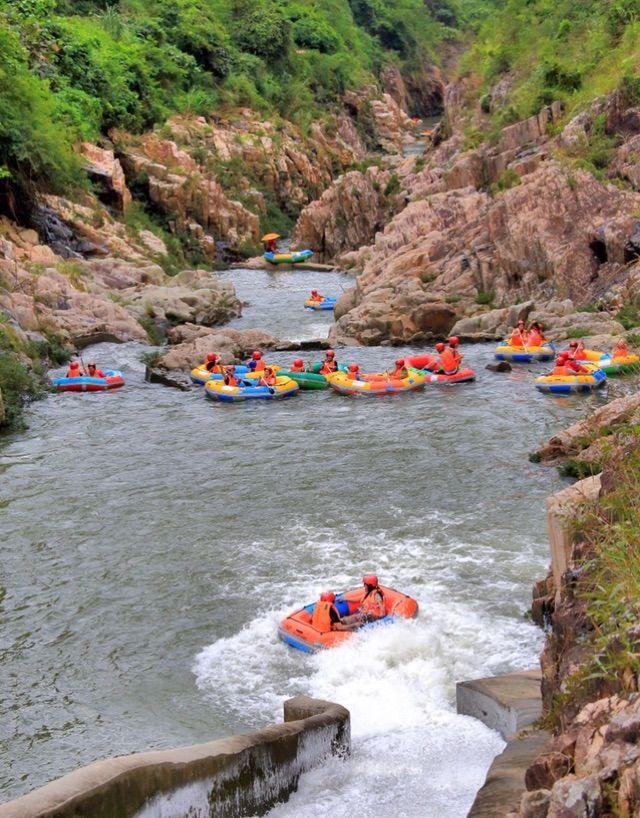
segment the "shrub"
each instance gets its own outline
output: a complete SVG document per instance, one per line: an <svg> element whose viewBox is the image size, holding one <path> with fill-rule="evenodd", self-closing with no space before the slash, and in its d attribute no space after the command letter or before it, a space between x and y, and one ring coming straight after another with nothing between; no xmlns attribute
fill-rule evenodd
<svg viewBox="0 0 640 818"><path fill-rule="evenodd" d="M495 297L495 291L478 291L475 299L477 304L482 305L490 305L494 303Z"/></svg>
<svg viewBox="0 0 640 818"><path fill-rule="evenodd" d="M616 320L621 323L625 330L630 330L640 326L640 299L635 299L634 301L626 305L619 310L616 316Z"/></svg>
<svg viewBox="0 0 640 818"><path fill-rule="evenodd" d="M491 185L491 191L493 195L510 189L520 184L521 178L514 169L507 168L496 182Z"/></svg>
<svg viewBox="0 0 640 818"><path fill-rule="evenodd" d="M394 172L390 178L384 189L383 194L386 197L390 197L395 195L399 193L401 189L401 185L398 176Z"/></svg>

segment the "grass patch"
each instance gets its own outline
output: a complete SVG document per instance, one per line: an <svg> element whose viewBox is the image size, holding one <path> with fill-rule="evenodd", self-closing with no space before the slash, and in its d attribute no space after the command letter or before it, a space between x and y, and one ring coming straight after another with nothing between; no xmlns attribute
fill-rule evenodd
<svg viewBox="0 0 640 818"><path fill-rule="evenodd" d="M138 317L138 322L146 332L150 343L157 346L161 345L164 340L163 335L151 317L147 315Z"/></svg>
<svg viewBox="0 0 640 818"><path fill-rule="evenodd" d="M157 366L161 357L162 353L160 350L153 350L155 351L142 353L140 356L140 361L148 367L153 368Z"/></svg>
<svg viewBox="0 0 640 818"><path fill-rule="evenodd" d="M585 328L577 328L572 330L566 330L567 338L576 339L585 338L591 336L595 334L592 330Z"/></svg>
<svg viewBox="0 0 640 818"><path fill-rule="evenodd" d="M492 305L495 300L495 291L478 291L475 299L477 304L482 305Z"/></svg>
<svg viewBox="0 0 640 818"><path fill-rule="evenodd" d="M640 326L640 299L636 299L631 303L625 306L616 314L616 319L626 330L630 330L639 326Z"/></svg>
<svg viewBox="0 0 640 818"><path fill-rule="evenodd" d="M457 296L453 295L455 296L447 296L444 301L448 304L454 305L460 302L461 300L461 296Z"/></svg>
<svg viewBox="0 0 640 818"><path fill-rule="evenodd" d="M491 194L496 195L501 192L503 192L519 185L521 181L521 178L514 169L507 168L501 175L497 181L490 186Z"/></svg>

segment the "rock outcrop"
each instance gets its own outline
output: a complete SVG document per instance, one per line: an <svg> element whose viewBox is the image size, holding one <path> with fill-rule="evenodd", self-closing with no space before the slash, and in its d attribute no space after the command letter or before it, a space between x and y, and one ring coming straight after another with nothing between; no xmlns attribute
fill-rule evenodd
<svg viewBox="0 0 640 818"><path fill-rule="evenodd" d="M180 370L189 371L201 363L209 352L216 352L224 364L240 363L255 349L267 350L275 348L279 343L278 339L260 330L238 330L230 328L213 329L186 323L170 331L168 335L169 347L158 360L156 369L168 371Z"/></svg>

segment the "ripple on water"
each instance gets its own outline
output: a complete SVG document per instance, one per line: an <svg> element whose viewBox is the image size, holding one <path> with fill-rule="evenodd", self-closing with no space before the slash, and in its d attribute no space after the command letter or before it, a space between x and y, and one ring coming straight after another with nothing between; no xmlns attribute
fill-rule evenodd
<svg viewBox="0 0 640 818"><path fill-rule="evenodd" d="M4 545L0 584L6 590L0 614L0 718L0 790L7 799L104 755L193 743L260 726L280 716L283 698L301 692L338 700L353 710L354 754L346 764L331 763L303 778L299 792L281 814L314 815L312 804L324 804L337 815L374 813L362 793L375 792L375 805L395 815L410 814L416 800L433 805L433 814L461 815L499 742L495 734L453 712L454 683L458 679L531 665L540 647L541 633L523 620L532 582L548 564L543 499L560 481L553 471L527 463L526 456L543 438L605 400L603 396L555 401L533 392L530 372L501 377L482 371L492 349L483 345L466 351L481 378L473 385L371 401L342 398L329 392L302 394L285 404L215 406L198 391L186 394L144 383L139 345L102 345L91 352L101 362L126 370L127 388L112 395L52 396L30 408L28 432L3 439L0 455L0 539ZM276 640L276 624L285 613L325 588L348 588L373 568L386 582L413 593L422 605L419 620L358 638L338 650L310 658L286 648ZM256 301L244 317L286 338L305 323L300 297L314 284L330 292L348 278L236 272L241 297ZM367 348L340 352L370 370L395 359L399 350ZM269 356L283 364L292 355Z"/></svg>

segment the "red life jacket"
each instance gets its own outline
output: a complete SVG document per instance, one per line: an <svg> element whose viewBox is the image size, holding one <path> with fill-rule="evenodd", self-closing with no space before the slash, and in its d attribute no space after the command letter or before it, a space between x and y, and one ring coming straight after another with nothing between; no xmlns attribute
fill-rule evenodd
<svg viewBox="0 0 640 818"><path fill-rule="evenodd" d="M290 368L290 370L288 371L295 372L303 372L305 371L304 364L298 365L297 367L294 363Z"/></svg>
<svg viewBox="0 0 640 818"><path fill-rule="evenodd" d="M331 360L325 359L322 366L320 370L320 374L330 374L337 371L338 366L335 360Z"/></svg>
<svg viewBox="0 0 640 818"><path fill-rule="evenodd" d="M445 374L456 374L458 367L458 362L451 348L447 347L441 354L440 359L442 368Z"/></svg>
<svg viewBox="0 0 640 818"><path fill-rule="evenodd" d="M232 386L237 386L238 384L238 380L232 375L228 373L224 375L224 381L225 385Z"/></svg>
<svg viewBox="0 0 640 818"><path fill-rule="evenodd" d="M331 615L331 609L337 610L333 604L327 601L318 601L315 606L312 617L312 627L323 633L329 632L332 628Z"/></svg>
<svg viewBox="0 0 640 818"><path fill-rule="evenodd" d="M525 344L525 340L522 332L517 327L512 333L509 342L509 346L519 347L523 347Z"/></svg>
<svg viewBox="0 0 640 818"><path fill-rule="evenodd" d="M403 366L404 367L398 367L392 372L390 377L393 379L404 379L408 377L408 373L407 369Z"/></svg>
<svg viewBox="0 0 640 818"><path fill-rule="evenodd" d="M106 376L105 375L100 369L96 368L92 374L89 370L88 370L86 374L90 377L101 378L105 378Z"/></svg>

